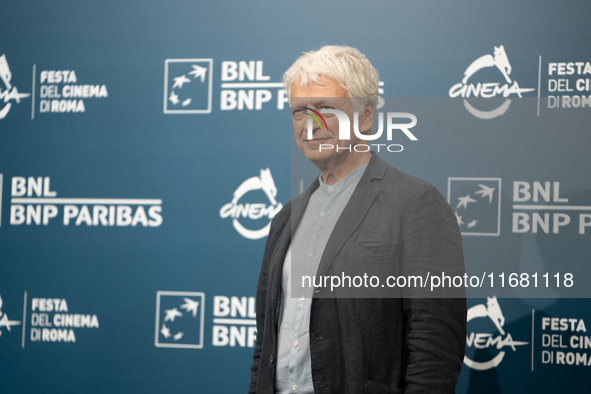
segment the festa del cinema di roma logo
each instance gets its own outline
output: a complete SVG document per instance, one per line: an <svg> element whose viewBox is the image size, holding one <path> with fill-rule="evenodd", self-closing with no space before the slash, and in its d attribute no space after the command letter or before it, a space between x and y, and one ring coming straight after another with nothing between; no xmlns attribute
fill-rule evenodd
<svg viewBox="0 0 591 394"><path fill-rule="evenodd" d="M4 119L6 117L12 106L10 100L14 100L16 104L20 103L21 99L29 97L31 93L19 93L17 87L11 84L12 76L7 60L4 54L0 58L0 79L2 79L4 85L4 89L0 88L0 99L5 105L0 111L0 119Z"/></svg>
<svg viewBox="0 0 591 394"><path fill-rule="evenodd" d="M521 93L529 92L536 89L530 88L520 88L517 80L512 80L510 76L512 69L507 56L503 45L494 48L493 55L488 54L480 57L471 63L465 71L462 81L452 86L449 91L449 97L464 97L463 103L466 109L473 115L481 119L492 119L502 115L507 111L512 101L508 97L512 94L522 97ZM499 82L472 83L468 81L480 70L491 67L495 67L500 71L506 82L503 86ZM500 96L507 98L500 106L492 110L485 111L477 109L468 102L467 97L474 97L491 98Z"/></svg>
<svg viewBox="0 0 591 394"><path fill-rule="evenodd" d="M478 318L489 318L496 327L500 335L493 337L493 333L477 333L471 332L466 338L466 348L473 347L477 349L486 349L494 345L498 351L500 350L496 356L487 361L474 361L465 354L464 363L469 367L476 370L487 370L498 366L504 358L506 352L502 348L509 347L516 352L516 346L528 345L528 342L514 341L510 333L506 333L503 327L505 323L505 319L496 297L497 296L487 297L487 305L481 304L476 305L468 309L467 316L467 323Z"/></svg>
<svg viewBox="0 0 591 394"><path fill-rule="evenodd" d="M282 203L276 201L277 189L269 168L260 170L260 176L251 177L244 181L234 192L232 201L224 205L220 210L220 218L226 218L231 217L233 226L239 234L248 239L254 240L262 238L268 235L270 229L271 221L283 206ZM268 199L270 204L262 203L238 203L247 193L258 190L262 190ZM249 219L253 222L266 217L269 221L264 227L256 230L248 229L242 224L240 220Z"/></svg>

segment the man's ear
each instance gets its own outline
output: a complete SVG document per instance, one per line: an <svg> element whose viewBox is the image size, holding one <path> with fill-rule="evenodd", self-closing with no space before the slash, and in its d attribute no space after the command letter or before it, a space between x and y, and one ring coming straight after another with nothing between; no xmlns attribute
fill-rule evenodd
<svg viewBox="0 0 591 394"><path fill-rule="evenodd" d="M375 115L376 108L375 103L370 103L372 104L367 105L363 113L359 117L359 130L361 134L370 134L373 122Z"/></svg>

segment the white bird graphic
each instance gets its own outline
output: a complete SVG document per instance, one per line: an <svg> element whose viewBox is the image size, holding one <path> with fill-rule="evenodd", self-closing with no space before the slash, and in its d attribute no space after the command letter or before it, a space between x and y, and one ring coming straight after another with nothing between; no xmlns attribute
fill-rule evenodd
<svg viewBox="0 0 591 394"><path fill-rule="evenodd" d="M467 228L471 228L473 227L477 224L478 220L471 220L473 221L469 222L467 226L469 227Z"/></svg>
<svg viewBox="0 0 591 394"><path fill-rule="evenodd" d="M184 107L190 104L190 103L192 99L190 98L187 99L182 102L182 106Z"/></svg>
<svg viewBox="0 0 591 394"><path fill-rule="evenodd" d="M182 313L175 308L168 310L165 311L166 315L164 319L165 323L166 321L170 321L174 322L175 317L180 316L182 316Z"/></svg>
<svg viewBox="0 0 591 394"><path fill-rule="evenodd" d="M174 82L173 86L172 87L173 89L178 87L181 88L182 88L184 83L189 83L192 81L184 75L181 75L183 76L173 78Z"/></svg>
<svg viewBox="0 0 591 394"><path fill-rule="evenodd" d="M493 187L489 187L485 185L481 184L477 185L481 187L481 190L475 192L475 194L480 194L482 198L489 197L489 203L492 203L493 195L495 188Z"/></svg>
<svg viewBox="0 0 591 394"><path fill-rule="evenodd" d="M469 195L462 197L458 197L459 202L460 201L456 207L456 209L460 208L462 206L465 208L467 208L467 204L471 202L476 202L476 200L471 198L470 195Z"/></svg>
<svg viewBox="0 0 591 394"><path fill-rule="evenodd" d="M182 332L178 332L178 333L174 335L174 340L177 341L183 337L184 333Z"/></svg>
<svg viewBox="0 0 591 394"><path fill-rule="evenodd" d="M201 81L203 84L205 76L208 69L207 68L196 65L192 65L193 71L189 72L189 75L193 75L194 79L195 78L201 77Z"/></svg>
<svg viewBox="0 0 591 394"><path fill-rule="evenodd" d="M455 215L459 226L465 223L463 221L462 219L462 216L459 216L456 210Z"/></svg>
<svg viewBox="0 0 591 394"><path fill-rule="evenodd" d="M178 104L179 102L178 94L177 96L174 91L172 91L170 96L169 99L173 104L174 105Z"/></svg>
<svg viewBox="0 0 591 394"><path fill-rule="evenodd" d="M188 312L192 312L193 317L196 317L197 311L199 305L199 301L194 301L188 298L184 298L185 304L181 305L181 308L185 309Z"/></svg>
<svg viewBox="0 0 591 394"><path fill-rule="evenodd" d="M169 328L167 327L163 324L162 329L161 328L160 332L165 338L169 338L171 336Z"/></svg>

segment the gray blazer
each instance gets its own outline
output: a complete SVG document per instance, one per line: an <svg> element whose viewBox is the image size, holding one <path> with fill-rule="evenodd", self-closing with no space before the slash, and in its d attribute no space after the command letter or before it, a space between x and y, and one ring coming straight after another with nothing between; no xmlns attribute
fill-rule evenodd
<svg viewBox="0 0 591 394"><path fill-rule="evenodd" d="M454 393L463 360L466 330L466 305L464 288L455 289L455 293L439 293L453 298L434 298L429 288L395 289L387 289L384 293L379 289L356 288L357 293L335 293L326 288L316 288L312 302L309 332L312 375L315 393L355 394L360 393ZM433 275L464 275L462 241L454 213L436 188L424 181L406 174L388 165L373 153L365 172L330 235L316 275L354 275L376 273L384 282L386 276ZM296 228L312 194L319 184L317 179L306 192L290 200L274 219L267 240L256 294L257 340L254 350L249 393L275 393L275 362L283 264L291 239L292 230Z"/></svg>

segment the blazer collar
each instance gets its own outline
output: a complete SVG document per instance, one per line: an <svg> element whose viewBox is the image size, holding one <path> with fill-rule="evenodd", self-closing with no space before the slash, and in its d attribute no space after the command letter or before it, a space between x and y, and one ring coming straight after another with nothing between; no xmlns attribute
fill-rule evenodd
<svg viewBox="0 0 591 394"><path fill-rule="evenodd" d="M375 152L371 152L372 156L369 162L364 176L366 176L371 180L379 179L383 179L385 175L386 170L389 165L381 159Z"/></svg>

